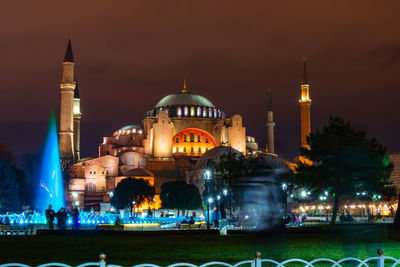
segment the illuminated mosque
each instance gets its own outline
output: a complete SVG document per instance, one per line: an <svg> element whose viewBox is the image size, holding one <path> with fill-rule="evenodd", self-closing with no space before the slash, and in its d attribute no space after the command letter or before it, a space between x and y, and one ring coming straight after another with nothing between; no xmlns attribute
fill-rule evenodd
<svg viewBox="0 0 400 267"><path fill-rule="evenodd" d="M163 98L151 108L147 112L141 123L124 126L114 131L111 136L104 137L99 147L98 158L81 158L80 151L80 122L81 118L79 89L74 77L74 70L75 64L70 40L69 39L63 63L62 79L60 83L61 95L59 141L60 153L64 169L68 172L70 177L67 197L68 205L74 205L86 209L92 207L97 210L109 207L110 196L121 179L128 178L143 178L156 188L155 202L141 208L159 208L161 204L159 197L161 184L167 181L174 180L177 174L171 179L170 171L178 169L185 170L182 176L187 176L188 170L194 170L198 173L203 173L205 159L215 158L228 151L233 151L237 153L248 154L261 152L254 138L246 135L246 129L242 117L238 114L229 117L219 108L206 98L191 91L184 82L183 88ZM304 59L304 73L301 88L300 108L301 112L301 145L306 145L306 137L310 132L310 107L309 88ZM274 122L270 91L267 112L267 155L274 161L286 163L276 156L274 146ZM202 189L205 180L195 183ZM197 181L204 179L203 175L198 175Z"/></svg>

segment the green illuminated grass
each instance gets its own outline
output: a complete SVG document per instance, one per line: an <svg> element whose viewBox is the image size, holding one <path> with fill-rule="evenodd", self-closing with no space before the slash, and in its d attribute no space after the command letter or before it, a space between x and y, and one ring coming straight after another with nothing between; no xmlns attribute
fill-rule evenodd
<svg viewBox="0 0 400 267"><path fill-rule="evenodd" d="M158 234L153 236L149 234L108 236L96 235L63 235L41 236L21 236L17 237L5 236L0 236L0 263L17 262L34 265L50 262L61 262L74 265L91 261L97 261L99 253L103 252L107 254L107 262L127 266L142 263L153 263L163 265L178 262L188 262L198 264L216 260L232 263L253 258L256 251L262 252L262 258L269 258L281 261L290 258L301 258L307 260L324 257L338 260L345 257L365 258L375 256L378 248L382 248L387 256L400 258L400 232L389 230L384 227L372 228L364 226L354 227L349 226L332 232L325 229L310 229L294 230L279 234L231 234L227 236L205 235L185 235L182 230L173 235Z"/></svg>

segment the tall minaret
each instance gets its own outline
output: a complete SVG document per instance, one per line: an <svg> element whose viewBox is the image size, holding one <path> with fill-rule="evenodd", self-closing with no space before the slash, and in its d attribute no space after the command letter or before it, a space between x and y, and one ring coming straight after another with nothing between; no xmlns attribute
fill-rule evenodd
<svg viewBox="0 0 400 267"><path fill-rule="evenodd" d="M303 58L303 63L304 65L303 70L303 74L301 86L301 97L299 100L300 107L301 123L301 146L304 147L308 147L306 140L306 137L311 133L310 112L311 100L309 96L309 83L307 75L306 64L306 60L304 56Z"/></svg>
<svg viewBox="0 0 400 267"><path fill-rule="evenodd" d="M76 86L74 91L74 95L73 116L73 130L74 134L73 136L75 160L79 160L80 158L80 125L81 115L82 115L80 111L80 98L79 93L78 82L76 82Z"/></svg>
<svg viewBox="0 0 400 267"><path fill-rule="evenodd" d="M271 91L272 90L268 89L268 99L267 118L267 124L266 122L267 130L268 143L267 148L267 153L271 154L275 154L274 147L274 129L275 123L273 119L272 101L271 92Z"/></svg>
<svg viewBox="0 0 400 267"><path fill-rule="evenodd" d="M74 91L76 86L76 82L74 80L74 62L71 43L69 39L63 63L62 81L60 82L61 94L60 126L59 137L59 143L60 153L61 159L63 163L63 167L66 167L66 165L74 160L74 153L73 136L74 134L73 121Z"/></svg>

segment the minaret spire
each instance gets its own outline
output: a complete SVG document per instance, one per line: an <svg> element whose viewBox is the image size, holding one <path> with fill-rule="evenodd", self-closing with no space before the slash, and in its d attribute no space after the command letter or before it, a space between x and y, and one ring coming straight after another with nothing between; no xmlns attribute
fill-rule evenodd
<svg viewBox="0 0 400 267"><path fill-rule="evenodd" d="M266 153L271 154L275 154L274 147L274 129L275 123L273 117L272 102L271 89L268 89L268 94L267 92L268 97L267 116L267 124L266 122L267 130L267 144Z"/></svg>
<svg viewBox="0 0 400 267"><path fill-rule="evenodd" d="M185 92L184 93L188 92L187 87L187 81L185 78L183 88L181 92Z"/></svg>
<svg viewBox="0 0 400 267"><path fill-rule="evenodd" d="M63 62L74 62L74 59L72 50L71 39L69 38L65 54Z"/></svg>
<svg viewBox="0 0 400 267"><path fill-rule="evenodd" d="M306 58L307 57L303 56L303 69L302 84L306 84L308 85L309 83L307 73L306 62Z"/></svg>

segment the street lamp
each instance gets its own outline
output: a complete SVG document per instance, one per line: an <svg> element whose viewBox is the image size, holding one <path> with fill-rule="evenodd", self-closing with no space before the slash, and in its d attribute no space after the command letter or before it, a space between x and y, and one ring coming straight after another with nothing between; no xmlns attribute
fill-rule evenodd
<svg viewBox="0 0 400 267"><path fill-rule="evenodd" d="M210 196L210 188L209 183L211 179L211 171L209 170L205 170L204 174L205 182L206 182L205 184L207 188L207 196ZM209 224L210 218L210 204L212 203L213 199L210 197L208 197L207 206L207 217L206 215L207 223L206 221L207 230L211 229L210 228L210 222Z"/></svg>
<svg viewBox="0 0 400 267"><path fill-rule="evenodd" d="M226 196L227 196L228 192L228 190L227 189L223 189L223 195Z"/></svg>

